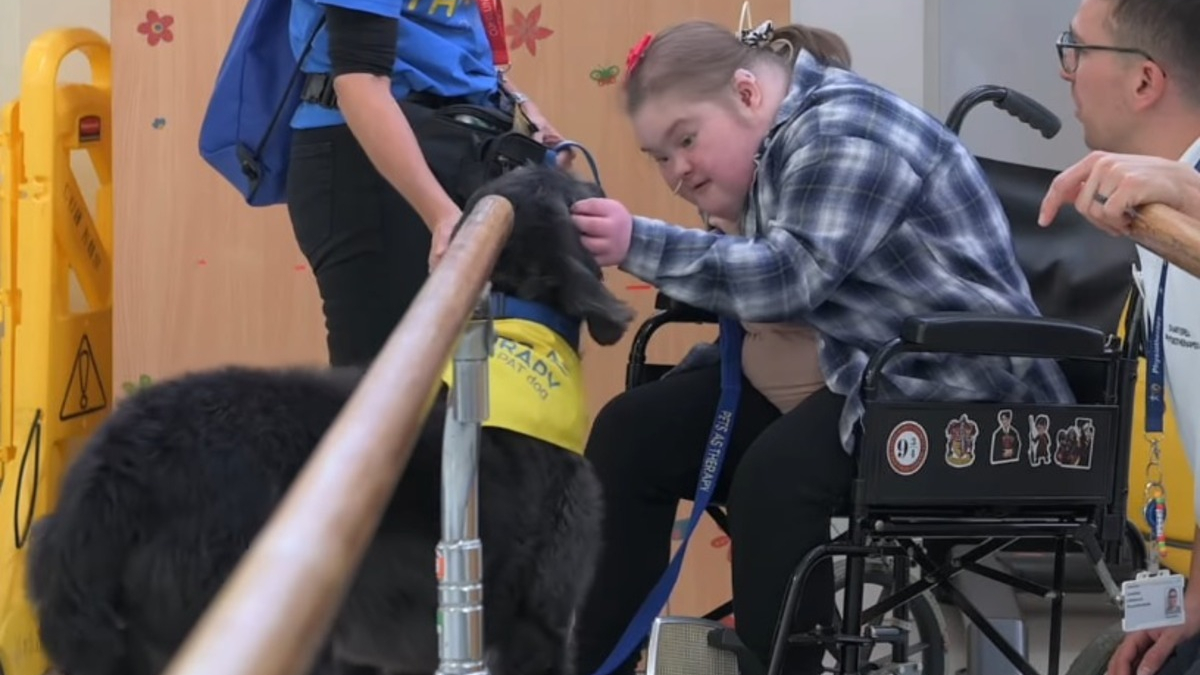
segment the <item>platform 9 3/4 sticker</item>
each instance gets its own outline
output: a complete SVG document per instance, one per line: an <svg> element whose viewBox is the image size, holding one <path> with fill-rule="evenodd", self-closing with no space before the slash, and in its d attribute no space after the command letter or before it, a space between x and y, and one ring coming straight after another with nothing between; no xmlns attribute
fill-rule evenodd
<svg viewBox="0 0 1200 675"><path fill-rule="evenodd" d="M1124 602L1123 631L1130 632L1181 625L1185 622L1184 595L1184 577L1165 570L1157 573L1141 572L1135 579L1122 583L1122 595Z"/></svg>
<svg viewBox="0 0 1200 675"><path fill-rule="evenodd" d="M902 476L911 476L920 470L926 462L929 451L929 442L928 435L921 425L912 421L904 421L895 426L888 437L887 454L889 464L893 471Z"/></svg>

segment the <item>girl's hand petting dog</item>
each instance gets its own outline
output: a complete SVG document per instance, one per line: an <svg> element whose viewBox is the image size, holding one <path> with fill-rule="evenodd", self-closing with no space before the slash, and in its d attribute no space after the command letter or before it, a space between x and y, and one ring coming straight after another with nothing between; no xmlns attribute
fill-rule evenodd
<svg viewBox="0 0 1200 675"><path fill-rule="evenodd" d="M604 198L592 198L579 201L572 205L572 214L576 227L581 231L583 244L601 267L619 265L627 257L631 242L632 226L632 216L623 204L616 200Z"/></svg>

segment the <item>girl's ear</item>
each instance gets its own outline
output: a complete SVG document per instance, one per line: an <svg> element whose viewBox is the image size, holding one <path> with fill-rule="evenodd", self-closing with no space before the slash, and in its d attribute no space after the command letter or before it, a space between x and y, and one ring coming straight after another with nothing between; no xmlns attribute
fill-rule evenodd
<svg viewBox="0 0 1200 675"><path fill-rule="evenodd" d="M741 105L750 108L757 106L762 101L762 93L757 78L754 73L744 68L739 68L734 72L733 79L733 87L738 100Z"/></svg>

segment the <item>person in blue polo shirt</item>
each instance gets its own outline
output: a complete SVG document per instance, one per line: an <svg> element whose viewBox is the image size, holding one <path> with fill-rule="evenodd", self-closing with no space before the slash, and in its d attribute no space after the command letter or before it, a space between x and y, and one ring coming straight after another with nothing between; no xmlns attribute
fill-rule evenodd
<svg viewBox="0 0 1200 675"><path fill-rule="evenodd" d="M482 4L471 0L293 0L290 21L292 48L305 74L302 102L291 121L293 133L286 202L297 243L312 268L323 303L329 355L332 365L367 365L380 350L444 250L470 188L460 179L479 163L476 142L454 119L437 114L456 104L468 104L496 111L500 119L514 115L530 123L533 139L550 146L563 140L535 106L498 74L485 26Z"/></svg>

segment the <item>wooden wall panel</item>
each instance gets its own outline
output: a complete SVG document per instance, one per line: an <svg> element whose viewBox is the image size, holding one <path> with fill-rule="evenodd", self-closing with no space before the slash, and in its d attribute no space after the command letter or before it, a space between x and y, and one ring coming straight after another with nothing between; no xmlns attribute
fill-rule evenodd
<svg viewBox="0 0 1200 675"><path fill-rule="evenodd" d="M268 365L324 362L324 335L316 286L295 243L284 208L251 209L197 156L197 135L212 82L244 0L113 0L116 258L114 357L117 383L166 377L188 370L233 363ZM669 193L650 160L640 155L620 108L618 85L628 50L644 33L687 18L706 18L735 28L742 0L679 0L649 4L640 0L611 0L603 3L562 0L509 0L506 7L513 66L511 79L533 97L565 136L583 143L595 153L605 188L634 211L698 225L694 208ZM670 610L680 613L703 612L728 597L727 544L709 522L697 534ZM589 343L585 361L592 412L622 389L629 337L606 350ZM713 329L675 326L651 346L654 359L676 359L693 343L713 337ZM606 283L639 310L639 321L650 313L654 292L636 279L612 270ZM787 0L757 0L753 16L786 21L789 13Z"/></svg>
<svg viewBox="0 0 1200 675"><path fill-rule="evenodd" d="M280 364L323 361L324 351L320 306L315 284L294 241L284 207L251 210L198 156L197 137L212 83L242 8L242 1L114 0L112 22L115 136L115 327L114 358L117 383L131 381L144 374L157 379L186 370L231 363Z"/></svg>

